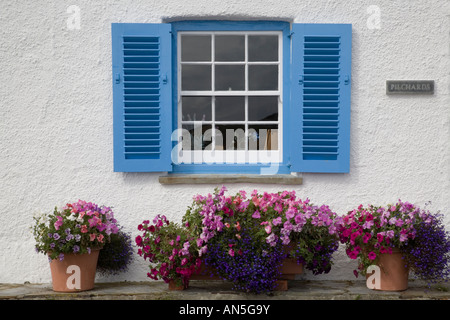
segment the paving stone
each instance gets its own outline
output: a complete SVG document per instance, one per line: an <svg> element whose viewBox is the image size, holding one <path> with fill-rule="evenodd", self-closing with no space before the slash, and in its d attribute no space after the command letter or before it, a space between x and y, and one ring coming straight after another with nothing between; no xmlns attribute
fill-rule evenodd
<svg viewBox="0 0 450 320"><path fill-rule="evenodd" d="M104 283L96 283L94 289L88 291L72 293L64 293L54 292L50 284L0 284L0 300L184 300L189 301L200 300L450 300L450 284L446 283L428 288L424 283L411 281L407 290L399 292L390 292L371 290L367 288L364 281L329 281L295 280L288 281L288 291L274 291L273 293L256 295L233 291L231 283L223 281L194 280L190 282L188 290L174 291L168 290L168 285L161 281Z"/></svg>

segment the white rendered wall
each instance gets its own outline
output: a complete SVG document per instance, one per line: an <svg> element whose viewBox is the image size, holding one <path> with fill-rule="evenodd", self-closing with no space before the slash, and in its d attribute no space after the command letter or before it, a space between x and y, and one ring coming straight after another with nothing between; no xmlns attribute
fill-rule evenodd
<svg viewBox="0 0 450 320"><path fill-rule="evenodd" d="M51 282L46 256L34 253L34 241L29 230L33 215L39 212L50 212L56 206L81 199L112 206L121 224L136 237L138 224L161 213L175 220L180 220L195 193L211 193L215 185L189 186L163 186L158 183L158 174L143 173L127 174L113 172L112 123L111 39L110 24L114 22L141 22L154 23L185 19L272 19L303 23L353 23L352 76L351 165L350 174L303 174L304 184L299 186L228 185L231 194L241 189L266 191L295 190L301 198L309 197L314 204L327 204L341 215L361 204L387 204L400 199L422 205L431 200L433 209L446 213L446 225L450 229L450 103L449 95L450 45L450 4L448 0L410 1L360 1L282 0L224 1L220 0L110 1L62 0L42 1L3 1L0 7L0 244L0 283ZM388 96L385 92L386 80L435 80L435 94L431 96ZM352 271L355 266L341 250L335 257L335 265L329 275L322 275L317 279L354 279ZM147 281L147 263L137 256L128 273L108 278L97 277L97 281ZM79 10L79 29L73 12L67 9L72 5Z"/></svg>

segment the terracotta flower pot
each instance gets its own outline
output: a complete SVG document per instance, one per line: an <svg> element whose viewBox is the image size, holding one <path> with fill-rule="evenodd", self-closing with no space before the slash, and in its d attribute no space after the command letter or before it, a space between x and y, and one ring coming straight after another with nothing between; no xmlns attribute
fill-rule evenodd
<svg viewBox="0 0 450 320"><path fill-rule="evenodd" d="M188 289L189 285L189 281L180 285L174 280L169 280L168 287L169 290L174 291L183 290Z"/></svg>
<svg viewBox="0 0 450 320"><path fill-rule="evenodd" d="M408 283L409 269L405 266L405 262L402 258L402 253L399 251L393 251L392 254L385 253L380 255L377 265L378 268L374 267L367 270L366 278L368 288L371 289L385 291L402 291L408 289Z"/></svg>
<svg viewBox="0 0 450 320"><path fill-rule="evenodd" d="M50 266L52 277L52 282L53 290L59 292L74 292L90 290L94 287L97 264L99 253L100 250L92 250L90 254L65 254L63 260L55 259L50 262Z"/></svg>
<svg viewBox="0 0 450 320"><path fill-rule="evenodd" d="M292 280L296 277L294 276L303 273L303 264L297 262L295 259L291 258L285 258L282 263L280 271L282 275L281 274L281 279Z"/></svg>

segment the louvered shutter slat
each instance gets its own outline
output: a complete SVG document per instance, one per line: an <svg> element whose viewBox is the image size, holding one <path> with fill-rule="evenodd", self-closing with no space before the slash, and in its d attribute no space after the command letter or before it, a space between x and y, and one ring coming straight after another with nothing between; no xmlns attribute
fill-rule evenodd
<svg viewBox="0 0 450 320"><path fill-rule="evenodd" d="M113 85L114 95L114 149L115 171L142 172L171 171L170 151L171 145L171 89L169 84L164 84L162 77L171 75L171 52L170 25L160 24L112 24L113 52L113 76L121 80Z"/></svg>

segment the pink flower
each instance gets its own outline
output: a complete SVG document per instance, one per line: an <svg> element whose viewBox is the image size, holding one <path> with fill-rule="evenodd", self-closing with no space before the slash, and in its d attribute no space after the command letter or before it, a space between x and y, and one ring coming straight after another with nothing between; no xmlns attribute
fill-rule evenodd
<svg viewBox="0 0 450 320"><path fill-rule="evenodd" d="M231 250L230 248L228 252L230 256L234 257L234 251L231 247Z"/></svg>
<svg viewBox="0 0 450 320"><path fill-rule="evenodd" d="M400 233L399 241L402 242L406 241L408 238L408 231L406 229L402 229Z"/></svg>
<svg viewBox="0 0 450 320"><path fill-rule="evenodd" d="M135 241L138 246L142 246L142 238L139 234L135 239Z"/></svg>
<svg viewBox="0 0 450 320"><path fill-rule="evenodd" d="M358 253L358 251L354 250L352 252L351 250L348 254L349 258L352 259L357 259Z"/></svg>
<svg viewBox="0 0 450 320"><path fill-rule="evenodd" d="M87 233L88 232L87 227L86 225L82 225L81 228L81 232L83 233Z"/></svg>
<svg viewBox="0 0 450 320"><path fill-rule="evenodd" d="M401 227L404 223L404 221L400 219L398 219L395 223L396 226Z"/></svg>
<svg viewBox="0 0 450 320"><path fill-rule="evenodd" d="M380 233L378 233L377 236L377 240L380 244L383 240L384 238L384 235Z"/></svg>
<svg viewBox="0 0 450 320"><path fill-rule="evenodd" d="M354 232L353 232L350 237L352 241L353 240L354 241L360 234L360 232L358 231Z"/></svg>
<svg viewBox="0 0 450 320"><path fill-rule="evenodd" d="M256 195L254 196L253 196L252 200L255 205L255 206L259 206L260 204L260 200Z"/></svg>
<svg viewBox="0 0 450 320"><path fill-rule="evenodd" d="M257 209L252 215L252 217L258 219L256 218L260 218L260 213Z"/></svg>
<svg viewBox="0 0 450 320"><path fill-rule="evenodd" d="M94 234L90 234L90 241L94 241L96 237L96 235Z"/></svg>
<svg viewBox="0 0 450 320"><path fill-rule="evenodd" d="M277 217L276 219L273 219L272 223L274 224L272 225L277 225L282 223L281 217Z"/></svg>
<svg viewBox="0 0 450 320"><path fill-rule="evenodd" d="M101 243L103 243L104 236L102 235L104 234L100 234L97 236L97 240Z"/></svg>
<svg viewBox="0 0 450 320"><path fill-rule="evenodd" d="M59 216L57 216L57 220L54 224L56 230L60 230L58 229L62 226L63 222L63 218Z"/></svg>
<svg viewBox="0 0 450 320"><path fill-rule="evenodd" d="M343 236L345 237L349 237L351 233L351 229L345 229L342 233Z"/></svg>
<svg viewBox="0 0 450 320"><path fill-rule="evenodd" d="M269 234L271 233L271 225L267 225L265 228L266 233Z"/></svg>
<svg viewBox="0 0 450 320"><path fill-rule="evenodd" d="M376 252L375 254L372 250L370 253L369 251L368 257L370 260L374 260L376 257Z"/></svg>

